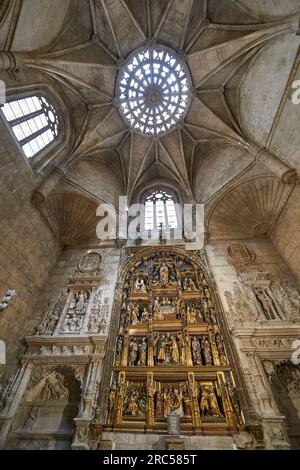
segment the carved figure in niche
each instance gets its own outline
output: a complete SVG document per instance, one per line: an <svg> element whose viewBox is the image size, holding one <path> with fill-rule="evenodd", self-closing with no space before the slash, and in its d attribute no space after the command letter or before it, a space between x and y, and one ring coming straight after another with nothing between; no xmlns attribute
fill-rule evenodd
<svg viewBox="0 0 300 470"><path fill-rule="evenodd" d="M139 358L138 365L142 366L146 365L147 359L147 341L145 337L144 337L141 342L140 342L138 347L139 349Z"/></svg>
<svg viewBox="0 0 300 470"><path fill-rule="evenodd" d="M38 407L33 406L29 408L28 414L24 422L22 429L27 431L32 430L33 426L36 421L37 420L40 408Z"/></svg>
<svg viewBox="0 0 300 470"><path fill-rule="evenodd" d="M124 410L125 414L133 417L137 417L145 415L147 397L145 387L133 386L129 387L124 400Z"/></svg>
<svg viewBox="0 0 300 470"><path fill-rule="evenodd" d="M149 313L146 307L145 307L142 313L141 322L141 324L146 324L148 322L149 318Z"/></svg>
<svg viewBox="0 0 300 470"><path fill-rule="evenodd" d="M174 300L174 309L176 316L176 317L178 320L181 316L181 302L180 298L178 298Z"/></svg>
<svg viewBox="0 0 300 470"><path fill-rule="evenodd" d="M205 385L204 387L203 385L201 392L200 405L200 409L201 417L210 416L221 417L222 415L220 411L213 385Z"/></svg>
<svg viewBox="0 0 300 470"><path fill-rule="evenodd" d="M90 332L94 332L98 331L98 313L96 312L92 312L89 319L88 327L88 331Z"/></svg>
<svg viewBox="0 0 300 470"><path fill-rule="evenodd" d="M167 354L166 349L167 345L167 341L165 335L160 335L158 339L157 346L156 351L157 349L157 354L156 352L157 358L157 362L160 363L164 363L166 362Z"/></svg>
<svg viewBox="0 0 300 470"><path fill-rule="evenodd" d="M136 279L135 283L134 284L134 292L137 293L147 293L147 288L143 279Z"/></svg>
<svg viewBox="0 0 300 470"><path fill-rule="evenodd" d="M201 349L200 344L197 338L195 337L193 337L191 342L192 356L194 365L202 365Z"/></svg>
<svg viewBox="0 0 300 470"><path fill-rule="evenodd" d="M119 336L117 340L116 351L116 365L119 366L121 362L123 346L123 337L121 336Z"/></svg>
<svg viewBox="0 0 300 470"><path fill-rule="evenodd" d="M111 415L113 411L115 405L117 389L117 386L115 382L114 381L111 385L108 400L108 411L109 415Z"/></svg>
<svg viewBox="0 0 300 470"><path fill-rule="evenodd" d="M300 394L300 369L299 365L295 365L288 362L284 362L274 367L275 371L273 376L269 377L269 379L276 387L278 391L291 394ZM264 365L266 370L265 363Z"/></svg>
<svg viewBox="0 0 300 470"><path fill-rule="evenodd" d="M153 319L156 320L163 320L164 318L164 316L160 310L160 304L159 299L157 296L154 301L153 310Z"/></svg>
<svg viewBox="0 0 300 470"><path fill-rule="evenodd" d="M163 395L161 391L157 391L155 395L155 413L156 417L163 417Z"/></svg>
<svg viewBox="0 0 300 470"><path fill-rule="evenodd" d="M40 396L41 400L67 400L69 395L68 390L64 384L64 377L60 374L56 374L53 376L49 376L46 380L41 392Z"/></svg>
<svg viewBox="0 0 300 470"><path fill-rule="evenodd" d="M217 325L217 322L215 314L214 309L211 307L209 311L210 313L210 318L211 322L213 325Z"/></svg>
<svg viewBox="0 0 300 470"><path fill-rule="evenodd" d="M182 365L186 365L186 344L184 339L182 335L182 333L178 333L178 344L180 360L180 364Z"/></svg>
<svg viewBox="0 0 300 470"><path fill-rule="evenodd" d="M134 325L138 325L140 323L139 318L139 310L137 305L134 305L132 309L131 316L131 324Z"/></svg>
<svg viewBox="0 0 300 470"><path fill-rule="evenodd" d="M222 337L218 332L215 337L217 347L220 359L221 365L227 365L227 359L224 346L223 339Z"/></svg>
<svg viewBox="0 0 300 470"><path fill-rule="evenodd" d="M52 335L57 325L59 319L64 307L68 296L68 292L64 292L66 293L62 293L55 304L53 309L49 306L40 324L36 330L36 335L47 334Z"/></svg>
<svg viewBox="0 0 300 470"><path fill-rule="evenodd" d="M206 367L207 366L211 366L213 365L212 356L210 345L209 341L208 341L207 337L201 339L201 345L204 357Z"/></svg>
<svg viewBox="0 0 300 470"><path fill-rule="evenodd" d="M88 299L88 295L86 292L82 291L81 291L77 294L76 299L76 304L75 309L76 313L81 313L85 312L86 307L86 303Z"/></svg>
<svg viewBox="0 0 300 470"><path fill-rule="evenodd" d="M164 388L163 396L164 408L164 417L167 417L170 413L174 413L175 412L181 416L183 416L184 412L183 411L182 401L182 397L180 389L176 386L168 386Z"/></svg>
<svg viewBox="0 0 300 470"><path fill-rule="evenodd" d="M163 397L164 407L164 415L165 417L172 412L172 400L171 391L169 387L168 387L164 389Z"/></svg>
<svg viewBox="0 0 300 470"><path fill-rule="evenodd" d="M177 410L179 410L181 411L181 415L183 414L182 403L182 397L181 392L177 387L173 388L173 412Z"/></svg>
<svg viewBox="0 0 300 470"><path fill-rule="evenodd" d="M177 340L175 335L172 335L171 338L172 342L171 349L172 362L175 364L179 364L180 362L180 358L178 345Z"/></svg>
<svg viewBox="0 0 300 470"><path fill-rule="evenodd" d="M184 389L183 394L183 405L184 415L188 417L189 417L192 415L191 406L191 398L190 398L188 393L186 389Z"/></svg>
<svg viewBox="0 0 300 470"><path fill-rule="evenodd" d="M76 300L74 292L72 292L70 297L68 307L68 311L73 310L75 310L76 306Z"/></svg>
<svg viewBox="0 0 300 470"><path fill-rule="evenodd" d="M166 355L165 364L169 364L172 363L172 349L171 347L172 343L172 339L170 335L168 335L170 334L166 335L166 339L165 344Z"/></svg>
<svg viewBox="0 0 300 470"><path fill-rule="evenodd" d="M299 315L300 311L300 299L299 294L296 288L288 281L284 283L278 280L271 283L271 291L274 297L277 301L285 313L287 319L292 321L296 320Z"/></svg>
<svg viewBox="0 0 300 470"><path fill-rule="evenodd" d="M128 406L128 414L132 415L133 416L138 416L139 414L139 407L137 402L138 398L138 393L135 391L133 391L130 397L129 403Z"/></svg>
<svg viewBox="0 0 300 470"><path fill-rule="evenodd" d="M129 366L133 366L136 365L138 354L138 347L137 340L134 338L133 337L130 341L129 350Z"/></svg>
<svg viewBox="0 0 300 470"><path fill-rule="evenodd" d="M197 322L197 313L194 307L187 306L186 314L187 324L196 324Z"/></svg>
<svg viewBox="0 0 300 470"><path fill-rule="evenodd" d="M233 321L240 323L244 321L256 321L258 318L258 311L255 307L255 298L253 294L250 289L244 287L242 288L238 283L234 283L233 294L227 291L225 292L225 296L227 300L232 316Z"/></svg>
<svg viewBox="0 0 300 470"><path fill-rule="evenodd" d="M273 300L268 293L266 289L254 289L254 293L258 303L259 307L262 312L264 317L268 320L274 320L278 319L282 320L282 318L278 310L275 305Z"/></svg>
<svg viewBox="0 0 300 470"><path fill-rule="evenodd" d="M160 269L160 283L161 287L167 287L169 283L169 270L165 262L164 261Z"/></svg>

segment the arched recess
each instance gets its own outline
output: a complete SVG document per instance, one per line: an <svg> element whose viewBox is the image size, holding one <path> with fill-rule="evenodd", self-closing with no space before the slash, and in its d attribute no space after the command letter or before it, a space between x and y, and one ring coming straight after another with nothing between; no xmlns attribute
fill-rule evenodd
<svg viewBox="0 0 300 470"><path fill-rule="evenodd" d="M89 198L79 193L63 191L64 192L56 192L49 195L39 208L51 229L60 242L64 246L75 246L89 240L95 240L96 236L96 227L99 220L96 215L96 211L99 203L94 199Z"/></svg>
<svg viewBox="0 0 300 470"><path fill-rule="evenodd" d="M249 179L233 186L214 203L206 215L206 226L210 239L220 240L231 239L269 238L272 231L293 189L293 185L285 185L276 177L269 175L260 175Z"/></svg>
<svg viewBox="0 0 300 470"><path fill-rule="evenodd" d="M192 253L180 248L159 247L159 249L145 248L131 255L120 271L110 331L100 395L101 423L108 430L126 431L129 427L143 433L147 429L162 432L166 429L166 403L163 411L158 411L157 392L174 389L174 381L177 387L178 408L183 432L194 432L200 429L205 435L209 419L213 423L211 429L213 434L214 425L225 426L230 435L232 428L241 429L243 425L238 397L245 409L250 407L248 399L226 326L210 270L204 253ZM212 372L210 385L215 391L218 403L223 412L214 411L210 414L201 408L202 385L201 380L208 371ZM172 341L172 351L176 351L178 341L178 353L172 354L170 361L158 353L156 338L163 336L168 341ZM222 335L228 356L219 362L213 339L218 330L220 339ZM234 370L236 388L230 399L225 390L229 383L230 370ZM213 359L209 359L208 349L204 352L202 340L206 336L212 344ZM189 335L194 341L195 349L198 340L201 345L200 357L192 350ZM197 320L191 321L190 302L198 312ZM132 357L132 346L133 342L139 342L138 356ZM222 368L227 364L224 384L225 388L221 385ZM227 412L219 402L227 398ZM221 389L213 381L212 376L219 382ZM194 396L192 406L190 399ZM160 316L163 310L164 319Z"/></svg>
<svg viewBox="0 0 300 470"><path fill-rule="evenodd" d="M27 387L21 401L13 422L12 428L14 431L11 436L9 434L6 444L6 449L48 449L52 447L65 449L71 447L72 437L74 426L74 419L78 412L81 394L81 384L73 367L67 366L42 366L38 364L33 367Z"/></svg>

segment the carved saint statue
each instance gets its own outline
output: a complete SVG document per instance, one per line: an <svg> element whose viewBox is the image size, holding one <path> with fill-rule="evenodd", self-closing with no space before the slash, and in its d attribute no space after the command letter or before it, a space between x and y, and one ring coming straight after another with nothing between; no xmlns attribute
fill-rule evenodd
<svg viewBox="0 0 300 470"><path fill-rule="evenodd" d="M195 337L192 338L191 344L192 354L194 365L202 365L201 350L200 344L197 338Z"/></svg>
<svg viewBox="0 0 300 470"><path fill-rule="evenodd" d="M218 417L222 415L220 411L219 407L213 386L211 385L206 385L202 388L202 392L200 402L200 407L201 417L209 415Z"/></svg>
<svg viewBox="0 0 300 470"><path fill-rule="evenodd" d="M178 343L180 358L180 364L182 365L186 365L186 343L181 333L179 334L178 335Z"/></svg>
<svg viewBox="0 0 300 470"><path fill-rule="evenodd" d="M192 415L191 406L191 399L188 394L186 390L185 389L183 396L183 403L184 415L188 417Z"/></svg>
<svg viewBox="0 0 300 470"><path fill-rule="evenodd" d="M132 309L131 316L131 324L134 325L138 325L140 323L139 320L139 310L137 305L134 305Z"/></svg>
<svg viewBox="0 0 300 470"><path fill-rule="evenodd" d="M172 335L171 339L172 339L171 349L172 361L175 364L179 364L180 362L179 350L177 340L175 335Z"/></svg>
<svg viewBox="0 0 300 470"><path fill-rule="evenodd" d="M194 307L187 306L186 314L187 324L196 324L197 322L197 313Z"/></svg>
<svg viewBox="0 0 300 470"><path fill-rule="evenodd" d="M130 397L129 403L128 406L128 414L132 416L137 416L141 413L139 413L138 398L138 393L135 391L133 391Z"/></svg>
<svg viewBox="0 0 300 470"><path fill-rule="evenodd" d="M112 383L109 394L108 401L108 410L109 414L111 414L114 408L115 402L116 397L117 387L115 383Z"/></svg>
<svg viewBox="0 0 300 470"><path fill-rule="evenodd" d="M157 342L157 359L158 363L165 363L166 359L166 347L167 343L165 335L160 335Z"/></svg>
<svg viewBox="0 0 300 470"><path fill-rule="evenodd" d="M137 342L135 338L132 338L130 342L129 349L129 366L133 366L136 365L137 358L138 354L138 346Z"/></svg>
<svg viewBox="0 0 300 470"><path fill-rule="evenodd" d="M161 391L157 391L155 397L155 413L156 417L162 417L163 415L163 395Z"/></svg>
<svg viewBox="0 0 300 470"><path fill-rule="evenodd" d="M149 318L149 313L146 307L145 307L142 313L141 322L141 324L144 324L148 322Z"/></svg>
<svg viewBox="0 0 300 470"><path fill-rule="evenodd" d="M202 351L203 351L205 361L205 365L210 366L212 366L213 365L212 356L210 345L210 344L207 338L201 340Z"/></svg>
<svg viewBox="0 0 300 470"><path fill-rule="evenodd" d="M139 356L138 365L143 366L147 365L146 364L147 358L147 341L145 336L140 343L138 347L139 351Z"/></svg>
<svg viewBox="0 0 300 470"><path fill-rule="evenodd" d="M160 283L161 287L165 287L168 286L169 280L169 270L165 262L164 261L160 269Z"/></svg>
<svg viewBox="0 0 300 470"><path fill-rule="evenodd" d="M282 318L280 314L278 309L276 307L273 300L268 293L266 289L255 289L254 292L255 295L259 306L264 316L267 320L274 320L278 319L282 320Z"/></svg>
<svg viewBox="0 0 300 470"><path fill-rule="evenodd" d="M164 315L160 308L160 304L158 296L154 301L154 308L153 319L156 320L164 320Z"/></svg>

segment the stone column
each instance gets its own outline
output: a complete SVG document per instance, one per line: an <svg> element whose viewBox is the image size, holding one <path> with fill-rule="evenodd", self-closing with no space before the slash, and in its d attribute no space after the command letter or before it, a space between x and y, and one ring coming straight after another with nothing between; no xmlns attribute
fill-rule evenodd
<svg viewBox="0 0 300 470"><path fill-rule="evenodd" d="M17 69L17 64L15 55L10 52L6 51L1 51L0 54L0 71L5 71L3 70L10 71L16 71Z"/></svg>
<svg viewBox="0 0 300 470"><path fill-rule="evenodd" d="M42 204L55 187L59 184L64 175L67 169L63 166L59 168L55 167L53 168L53 172L42 182L40 186L37 187L33 194L32 200L37 206Z"/></svg>
<svg viewBox="0 0 300 470"><path fill-rule="evenodd" d="M30 361L26 363L22 363L19 369L16 374L16 378L14 382L13 386L6 403L5 407L0 414L0 449L4 446L6 439L8 433L11 426L12 421L17 411L23 395L27 387L32 369L33 365Z"/></svg>
<svg viewBox="0 0 300 470"><path fill-rule="evenodd" d="M287 184L295 184L298 180L298 176L296 170L265 149L260 147L256 144L252 144L251 148L255 157L257 161L263 163L266 168L268 169L284 183Z"/></svg>

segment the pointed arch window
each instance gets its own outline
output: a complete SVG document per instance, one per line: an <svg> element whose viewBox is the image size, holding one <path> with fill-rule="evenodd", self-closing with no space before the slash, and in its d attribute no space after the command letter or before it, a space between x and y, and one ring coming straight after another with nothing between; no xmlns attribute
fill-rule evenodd
<svg viewBox="0 0 300 470"><path fill-rule="evenodd" d="M54 107L45 96L41 95L33 95L7 101L1 109L4 116L15 137L27 158L30 159L34 157L50 145L57 139L59 130L59 121L57 113Z"/></svg>
<svg viewBox="0 0 300 470"><path fill-rule="evenodd" d="M165 189L156 189L145 195L144 204L145 202L145 221L144 228L147 230L158 229L161 227L166 229L170 228L174 228L174 229L178 227L178 219L176 209L176 200L172 192Z"/></svg>

